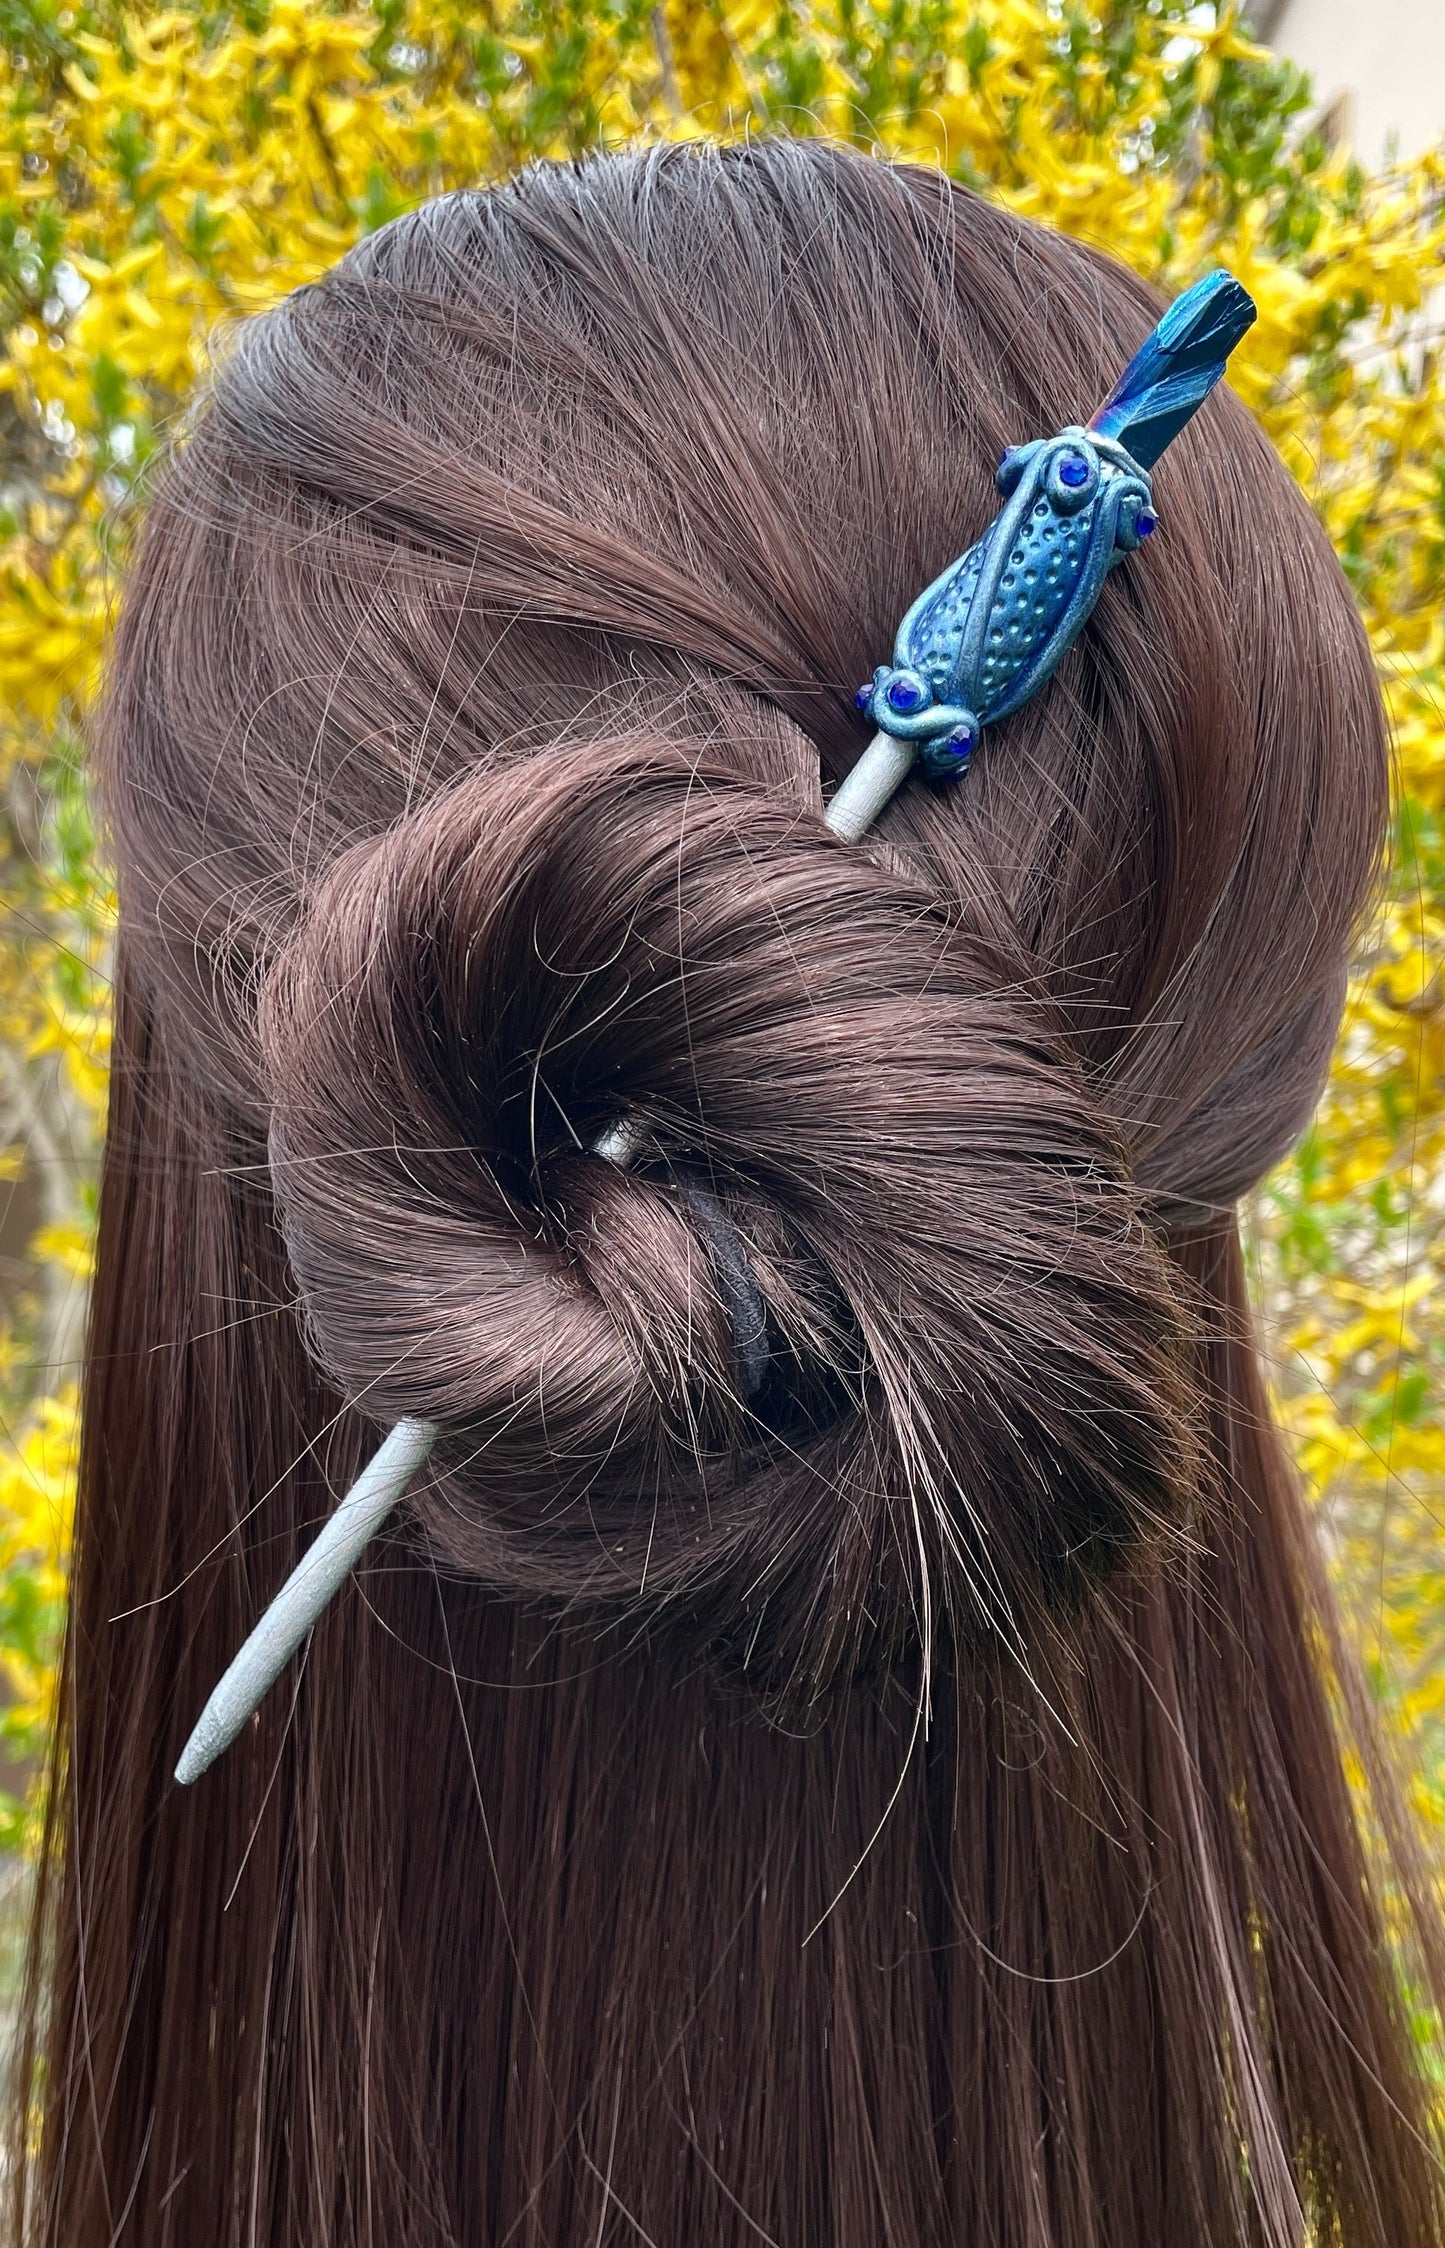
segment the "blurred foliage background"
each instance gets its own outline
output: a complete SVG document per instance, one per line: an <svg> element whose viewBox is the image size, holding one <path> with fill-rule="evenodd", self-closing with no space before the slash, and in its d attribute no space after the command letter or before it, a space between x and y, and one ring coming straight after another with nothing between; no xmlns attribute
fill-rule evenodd
<svg viewBox="0 0 1445 2248"><path fill-rule="evenodd" d="M102 0L0 2L0 1171L12 1200L7 1234L29 1233L0 1346L0 1659L11 1696L0 1723L17 1768L0 1808L0 1847L25 1841L24 1774L49 1721L64 1585L96 1154L105 1101L110 894L90 819L80 748L115 585L150 466L204 370L214 332L323 270L351 241L418 199L519 165L639 136L818 131L938 165L1015 209L1102 244L1172 292L1216 262L1239 275L1262 310L1234 374L1326 523L1353 581L1375 647L1399 742L1395 858L1389 893L1362 952L1330 1092L1306 1143L1261 1196L1251 1233L1280 1398L1378 1694L1410 1732L1421 1807L1445 1821L1445 1333L1438 1283L1445 1252L1445 639L1445 379L1438 347L1445 155L1369 175L1309 130L1310 88L1254 42L1221 0L478 0L382 0L352 8L286 0L126 9Z"/></svg>

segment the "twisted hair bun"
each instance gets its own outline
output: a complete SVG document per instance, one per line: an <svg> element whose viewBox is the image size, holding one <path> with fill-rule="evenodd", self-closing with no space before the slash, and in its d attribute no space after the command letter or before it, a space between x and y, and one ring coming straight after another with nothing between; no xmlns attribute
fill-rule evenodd
<svg viewBox="0 0 1445 2248"><path fill-rule="evenodd" d="M1008 932L950 922L923 889L830 837L817 816L666 741L634 739L467 781L339 862L269 977L260 1007L278 1197L316 1348L345 1393L375 1416L422 1416L443 1427L445 1478L424 1509L441 1549L497 1590L616 1609L705 1608L717 1637L813 1679L916 1627L934 1610L1013 1631L1040 1590L1078 1588L1172 1509L1190 1439L1180 1404L1177 1316L1163 1254L1142 1223L1122 1150ZM766 1310L771 1371L749 1403L725 1296L680 1178L702 1171L727 1215ZM640 1132L640 1160L625 1172L592 1151L619 1114Z"/></svg>

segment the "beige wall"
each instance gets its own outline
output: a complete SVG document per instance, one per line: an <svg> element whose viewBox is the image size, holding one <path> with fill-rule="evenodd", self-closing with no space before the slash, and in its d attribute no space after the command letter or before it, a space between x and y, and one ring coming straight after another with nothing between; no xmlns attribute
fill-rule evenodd
<svg viewBox="0 0 1445 2248"><path fill-rule="evenodd" d="M1445 137L1445 0L1254 0L1251 15L1257 35L1312 74L1321 111L1333 111L1333 121L1361 160L1373 165L1381 160L1392 132L1406 157Z"/></svg>

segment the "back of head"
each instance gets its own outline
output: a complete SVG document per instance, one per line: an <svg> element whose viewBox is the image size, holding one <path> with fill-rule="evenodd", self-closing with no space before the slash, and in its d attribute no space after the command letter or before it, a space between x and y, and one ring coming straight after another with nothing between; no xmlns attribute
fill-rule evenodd
<svg viewBox="0 0 1445 2248"><path fill-rule="evenodd" d="M102 2241L129 2190L136 2240L999 2242L1388 2243L1441 2236L1433 2161L1320 1674L1320 1609L1247 1334L1234 1207L1302 1128L1329 1060L1349 944L1381 847L1386 772L1378 696L1342 574L1244 409L1220 394L1157 471L1165 537L1114 579L1055 682L989 737L961 788L910 785L861 847L826 831L823 804L862 746L851 696L912 597L987 522L999 450L1088 408L1156 309L1131 276L930 176L802 142L600 159L427 205L234 339L153 506L118 638L99 757L122 883L119 1048L88 1413L44 2149L46 2238ZM291 1706L267 1710L193 1799L163 1780L211 1676L382 1423L405 1415L442 1432L390 1558L318 1629ZM83 2131L66 2120L96 2075L112 2088Z"/></svg>

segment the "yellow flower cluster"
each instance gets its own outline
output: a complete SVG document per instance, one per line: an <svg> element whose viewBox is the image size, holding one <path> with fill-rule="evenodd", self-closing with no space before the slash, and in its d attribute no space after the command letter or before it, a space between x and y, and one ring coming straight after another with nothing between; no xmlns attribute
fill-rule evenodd
<svg viewBox="0 0 1445 2248"><path fill-rule="evenodd" d="M509 0L375 0L367 7L284 0L155 9L14 2L0 23L0 434L0 768L15 810L0 835L0 1134L39 1153L94 1142L104 1085L107 888L95 860L73 744L93 685L138 476L204 370L212 331L321 271L355 238L421 197L516 165L637 136L818 130L943 166L1019 211L1099 242L1171 290L1223 261L1261 306L1234 375L1322 515L1353 578L1391 699L1399 751L1399 869L1364 952L1336 1072L1316 1130L1264 1197L1255 1234L1283 1400L1345 1581L1376 1588L1381 1683L1427 1728L1431 1786L1437 1724L1445 1807L1445 1561L1434 1510L1445 1497L1445 1381L1436 1279L1445 1248L1445 719L1442 715L1445 385L1422 294L1445 249L1445 165L1435 156L1371 179L1309 137L1305 89L1244 35L1227 0L817 0L805 10L768 0ZM37 1396L24 1365L56 1358L41 1307L0 1369L16 1436L0 1454L0 1586L34 1587L34 1616L52 1618L59 1592L73 1396ZM29 1720L44 1710L46 1641L21 1634L0 1597L0 1651ZM86 1203L51 1201L43 1255L83 1268Z"/></svg>
<svg viewBox="0 0 1445 2248"><path fill-rule="evenodd" d="M33 1407L18 1438L0 1448L0 1675L8 1689L7 1706L0 1720L0 1742L13 1756L27 1757L48 1728L52 1712L56 1650L63 1613L77 1455L77 1395L71 1382ZM0 1849L29 1840L37 1806L6 1797L0 1800Z"/></svg>

